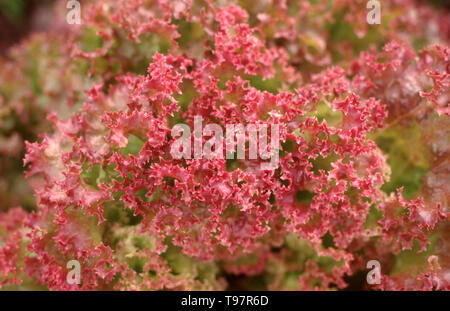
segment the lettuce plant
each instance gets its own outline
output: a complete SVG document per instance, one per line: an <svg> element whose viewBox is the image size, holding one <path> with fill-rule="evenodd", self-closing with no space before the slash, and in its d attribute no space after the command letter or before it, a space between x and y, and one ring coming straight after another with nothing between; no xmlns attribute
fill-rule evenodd
<svg viewBox="0 0 450 311"><path fill-rule="evenodd" d="M0 64L0 196L0 245L0 285L7 289L96 290L213 290L238 289L295 290L359 288L397 290L450 290L449 159L450 14L409 0L383 1L381 25L366 24L366 1L234 1L103 0L83 2L83 25L61 25L20 43ZM271 170L261 169L261 159L174 159L170 151L175 139L170 131L176 124L185 124L194 129L194 117L201 116L205 123L278 125L280 132L279 166ZM366 284L367 262L377 259L382 270L379 284ZM67 282L70 260L77 260L81 265L80 285ZM25 170L18 165L23 154ZM21 178L23 170L29 182ZM62 14L57 4L55 14Z"/></svg>

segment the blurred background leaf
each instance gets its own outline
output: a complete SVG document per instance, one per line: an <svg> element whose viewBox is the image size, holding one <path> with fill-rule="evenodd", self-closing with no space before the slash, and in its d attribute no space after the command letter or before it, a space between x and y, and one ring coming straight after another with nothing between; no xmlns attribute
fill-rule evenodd
<svg viewBox="0 0 450 311"><path fill-rule="evenodd" d="M0 13L10 21L14 23L17 23L21 21L25 16L25 11L26 5L25 0L0 0Z"/></svg>

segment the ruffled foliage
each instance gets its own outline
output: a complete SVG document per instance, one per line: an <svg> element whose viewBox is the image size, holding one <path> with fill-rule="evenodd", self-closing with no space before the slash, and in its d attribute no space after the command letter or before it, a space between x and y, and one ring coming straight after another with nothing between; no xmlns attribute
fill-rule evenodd
<svg viewBox="0 0 450 311"><path fill-rule="evenodd" d="M83 2L83 25L66 26L33 36L13 49L0 65L0 211L0 286L6 289L97 290L204 290L247 289L294 290L359 288L397 290L450 290L450 232L448 199L450 195L449 52L450 14L409 0L383 1L381 26L366 24L366 1L294 1L100 0ZM169 152L175 140L170 129L179 122L194 127L194 116L202 116L205 124L278 124L280 132L279 168L264 171L260 160L220 159L174 159ZM365 283L366 263L374 259L381 263L382 283L374 286ZM81 263L81 284L68 284L66 263L74 258ZM28 183L22 176L21 160L26 148L25 171Z"/></svg>

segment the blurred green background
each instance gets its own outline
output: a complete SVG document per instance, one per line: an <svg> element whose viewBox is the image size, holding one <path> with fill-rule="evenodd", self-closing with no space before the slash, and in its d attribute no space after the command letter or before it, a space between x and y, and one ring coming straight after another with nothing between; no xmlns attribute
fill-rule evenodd
<svg viewBox="0 0 450 311"><path fill-rule="evenodd" d="M45 17L46 13L49 13L55 0L0 0L0 54L4 54L6 49L19 41L28 34L32 30L45 30ZM59 1L66 1L64 0L56 0Z"/></svg>

